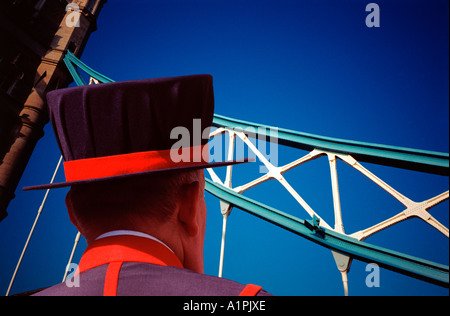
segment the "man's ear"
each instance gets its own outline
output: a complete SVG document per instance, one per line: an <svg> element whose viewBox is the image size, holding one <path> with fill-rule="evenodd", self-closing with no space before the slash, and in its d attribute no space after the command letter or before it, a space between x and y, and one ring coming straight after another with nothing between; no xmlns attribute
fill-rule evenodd
<svg viewBox="0 0 450 316"><path fill-rule="evenodd" d="M74 216L72 203L71 196L71 191L70 189L65 198L65 201L68 212L69 218L72 224L79 230L79 226L75 216Z"/></svg>
<svg viewBox="0 0 450 316"><path fill-rule="evenodd" d="M178 219L189 236L196 236L199 232L200 228L198 222L198 201L200 197L200 184L197 180L193 182L188 184L181 185L183 186L180 189L179 196L178 215Z"/></svg>

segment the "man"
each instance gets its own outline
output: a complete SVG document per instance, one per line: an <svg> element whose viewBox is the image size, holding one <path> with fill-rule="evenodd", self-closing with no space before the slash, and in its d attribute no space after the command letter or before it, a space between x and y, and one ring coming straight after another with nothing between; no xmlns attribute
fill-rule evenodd
<svg viewBox="0 0 450 316"><path fill-rule="evenodd" d="M67 182L34 186L25 189L39 189L71 186L66 201L70 219L86 239L88 246L81 259L77 273L79 287L68 287L63 283L40 291L34 295L263 295L268 295L260 286L240 284L229 280L203 275L203 246L206 222L205 187L203 168L222 166L248 161L208 162L207 139L196 139L198 130L193 121L200 118L201 125L200 130L208 129L212 122L214 103L211 75L197 75L180 77L143 80L64 89L49 93L47 97L50 116L60 148L65 159L64 167ZM178 126L190 131L189 147L173 148L177 141L171 138L171 131Z"/></svg>

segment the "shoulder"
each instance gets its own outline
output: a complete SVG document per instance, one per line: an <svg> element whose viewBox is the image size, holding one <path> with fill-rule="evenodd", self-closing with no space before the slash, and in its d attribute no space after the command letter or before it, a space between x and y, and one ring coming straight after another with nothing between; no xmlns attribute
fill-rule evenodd
<svg viewBox="0 0 450 316"><path fill-rule="evenodd" d="M103 294L103 289L105 277L106 272L108 265L104 265L94 268L80 274L79 276L62 283L51 286L33 294L32 296L98 296Z"/></svg>
<svg viewBox="0 0 450 316"><path fill-rule="evenodd" d="M238 296L245 287L245 285L228 279L202 274L186 269L134 262L125 262L120 271L117 292L117 296ZM103 294L104 277L107 265L91 269L81 274L78 282L68 284L62 283L48 288L34 294L38 296L95 296ZM267 296L271 294L262 289L256 296Z"/></svg>
<svg viewBox="0 0 450 316"><path fill-rule="evenodd" d="M118 295L139 295L135 290L144 291L148 293L143 295L167 295L180 296L184 295L197 296L238 296L246 285L228 279L202 274L186 269L158 266L140 263L125 263L120 274L120 281L124 280L128 284L124 284L122 289L119 282ZM265 291L261 290L257 295L271 295Z"/></svg>

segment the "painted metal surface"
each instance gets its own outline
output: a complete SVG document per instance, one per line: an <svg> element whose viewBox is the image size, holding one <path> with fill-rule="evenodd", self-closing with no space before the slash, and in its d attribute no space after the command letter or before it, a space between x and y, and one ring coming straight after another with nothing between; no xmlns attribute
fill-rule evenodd
<svg viewBox="0 0 450 316"><path fill-rule="evenodd" d="M352 155L357 161L367 162L431 173L449 176L449 154L445 153L378 144L348 140L322 136L259 124L231 118L216 114L214 117L213 125L217 127L226 127L244 130L251 137L257 136L251 131L256 131L268 137L270 130L276 129L278 133L278 143L287 146L310 151L314 149L321 149L327 151Z"/></svg>
<svg viewBox="0 0 450 316"><path fill-rule="evenodd" d="M254 200L236 193L232 190L227 188L206 178L206 190L221 200L225 201L236 207L271 223L314 242L330 249L368 263L376 263L385 268L394 271L420 279L441 286L448 287L449 281L449 267L444 265L425 260L359 241L355 238L350 237L320 226L320 220L315 216L311 221L303 220Z"/></svg>

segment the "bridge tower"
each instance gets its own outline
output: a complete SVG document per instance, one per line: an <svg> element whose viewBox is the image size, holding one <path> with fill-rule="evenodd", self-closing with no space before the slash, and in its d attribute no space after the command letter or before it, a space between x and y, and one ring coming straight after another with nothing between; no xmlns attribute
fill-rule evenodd
<svg viewBox="0 0 450 316"><path fill-rule="evenodd" d="M76 56L80 56L91 33L96 30L96 20L106 0L9 0L2 3L0 11L0 221L7 216L7 207L15 195L14 193L37 142L43 135L43 129L48 120L48 115L44 96L47 91L68 86L72 79L63 61L66 51L71 50Z"/></svg>

